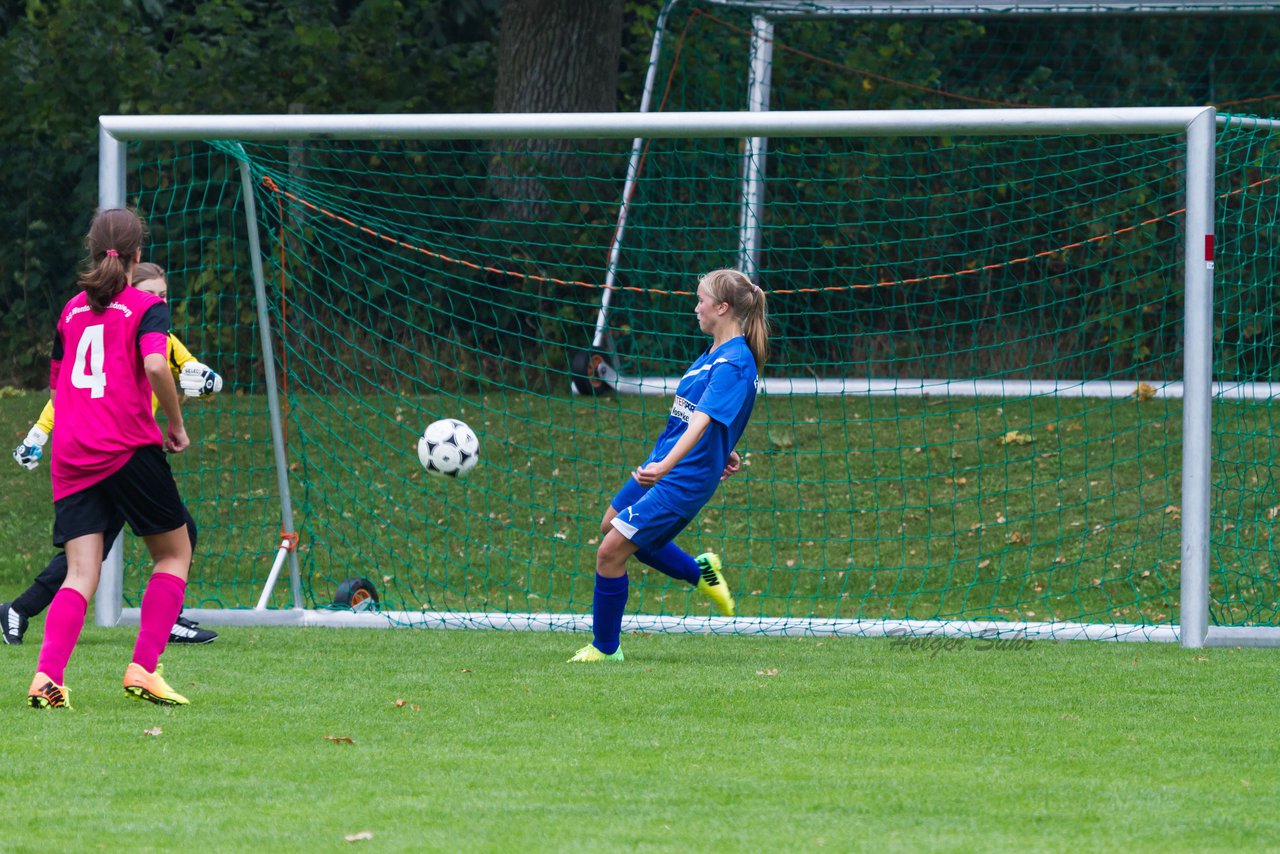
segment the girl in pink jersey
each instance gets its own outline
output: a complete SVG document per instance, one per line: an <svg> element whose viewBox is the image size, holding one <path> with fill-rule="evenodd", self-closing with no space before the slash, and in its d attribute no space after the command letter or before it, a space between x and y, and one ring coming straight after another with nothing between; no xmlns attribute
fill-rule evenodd
<svg viewBox="0 0 1280 854"><path fill-rule="evenodd" d="M136 534L143 537L156 565L142 599L140 631L123 683L127 695L170 706L189 702L164 681L159 660L182 605L191 556L180 495L163 451L182 452L189 444L166 354L169 314L164 300L131 287L131 275L140 258L145 228L133 211L111 208L96 213L87 237L90 265L77 282L84 289L67 303L59 316L50 372L51 397L58 412L58 430L54 431L51 470L55 515L53 545L66 548L68 576L50 606L37 672L28 693L30 706L43 708L69 705L63 675L84 623L88 600L97 588L102 559L104 532L127 521ZM152 414L151 396L153 392L167 418L167 435L163 435Z"/></svg>

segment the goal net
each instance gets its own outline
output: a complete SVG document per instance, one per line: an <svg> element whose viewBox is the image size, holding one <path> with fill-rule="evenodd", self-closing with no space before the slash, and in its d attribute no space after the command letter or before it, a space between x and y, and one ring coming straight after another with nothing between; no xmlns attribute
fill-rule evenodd
<svg viewBox="0 0 1280 854"><path fill-rule="evenodd" d="M758 273L776 325L765 388L740 448L745 463L676 542L722 554L739 617L722 620L689 587L634 564L628 628L737 632L932 632L1169 639L1177 637L1188 509L1204 518L1191 534L1211 539L1208 620L1215 627L1275 626L1277 605L1269 535L1278 504L1270 478L1271 286L1277 138L1266 123L1219 123L1216 144L1217 301L1212 322L1217 369L1212 504L1183 496L1188 328L1210 329L1210 317L1187 313L1186 265L1212 244L1187 229L1195 164L1184 129L1196 110L951 113L638 116L338 117L274 117L239 120L103 119L128 164L118 179L151 228L149 258L168 269L175 333L227 380L222 395L187 405L193 449L173 462L201 533L187 603L210 621L267 621L299 607L341 623L566 628L588 626L600 519L610 498L650 449L671 405L659 380L678 376L706 345L692 317L697 274L740 259L744 138L769 137L768 188L760 203ZM463 419L480 435L482 463L463 480L429 477L418 463L414 443L426 424L443 417ZM650 140L633 188L623 249L610 265L632 138ZM262 593L281 542L281 496L288 495L298 545L269 595ZM366 579L378 597L357 615L338 593L348 579ZM584 384L582 352L606 357L621 379ZM142 583L135 548L126 562L124 605L137 606ZM597 339L602 290L614 268L604 339ZM268 380L279 403L274 442Z"/></svg>

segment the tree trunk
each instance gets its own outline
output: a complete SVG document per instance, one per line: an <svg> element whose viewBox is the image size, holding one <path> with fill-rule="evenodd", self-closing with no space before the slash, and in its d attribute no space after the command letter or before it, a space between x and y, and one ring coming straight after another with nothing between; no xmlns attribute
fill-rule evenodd
<svg viewBox="0 0 1280 854"><path fill-rule="evenodd" d="M623 0L504 0L499 31L495 112L610 112L616 109L618 70L621 46ZM491 159L490 191L497 202L494 223L514 223L542 221L550 212L549 200L556 197L555 185L560 178L577 178L587 173L587 164L571 153L578 145L568 140L506 140L496 146Z"/></svg>
<svg viewBox="0 0 1280 854"><path fill-rule="evenodd" d="M618 72L621 54L623 0L503 0L499 29L495 111L500 112L611 112L616 109ZM598 176L605 186L592 179L599 166L584 152L603 150L602 142L555 139L518 139L495 141L490 149L488 186L489 216L479 229L479 244L509 254L491 260L500 268L524 269L531 261L536 268L541 251L510 248L568 239L577 222L562 222L560 218L581 216L577 206L568 202L614 197L618 191L612 176ZM458 317L461 329L469 328L479 361L500 363L521 352L526 335L538 335L535 326L543 293L532 287L514 287L506 277L489 275L474 285Z"/></svg>
<svg viewBox="0 0 1280 854"><path fill-rule="evenodd" d="M502 7L498 49L498 70L495 100L496 112L607 112L615 110L622 27L623 0L506 0Z"/></svg>

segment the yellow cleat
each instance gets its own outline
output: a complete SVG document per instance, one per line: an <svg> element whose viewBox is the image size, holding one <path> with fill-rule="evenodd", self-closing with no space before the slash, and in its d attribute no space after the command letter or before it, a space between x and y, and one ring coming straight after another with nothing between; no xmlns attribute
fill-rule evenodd
<svg viewBox="0 0 1280 854"><path fill-rule="evenodd" d="M589 644L579 650L573 657L568 660L569 663L590 663L610 661L620 662L624 661L624 656L620 647L612 654L606 654L599 650L593 644Z"/></svg>
<svg viewBox="0 0 1280 854"><path fill-rule="evenodd" d="M698 591L712 600L720 614L724 616L733 616L735 607L734 600L722 573L722 567L720 559L715 553L707 552L698 556L696 560L701 568L701 577L697 586Z"/></svg>
<svg viewBox="0 0 1280 854"><path fill-rule="evenodd" d="M45 673L39 672L35 675L28 693L28 704L34 708L71 708L69 701L69 692L67 688L56 684Z"/></svg>
<svg viewBox="0 0 1280 854"><path fill-rule="evenodd" d="M140 699L144 699L160 705L186 705L190 703L187 698L173 690L163 678L163 664L157 664L155 673L149 673L138 663L129 663L124 679L124 689L127 695Z"/></svg>

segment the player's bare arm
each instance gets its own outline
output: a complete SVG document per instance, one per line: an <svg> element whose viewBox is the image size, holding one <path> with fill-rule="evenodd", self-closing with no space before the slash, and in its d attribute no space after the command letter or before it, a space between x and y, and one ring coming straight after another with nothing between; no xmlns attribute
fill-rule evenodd
<svg viewBox="0 0 1280 854"><path fill-rule="evenodd" d="M688 453L704 435L712 420L705 412L695 411L690 418L688 428L665 458L636 469L632 477L643 486L652 486L668 474Z"/></svg>
<svg viewBox="0 0 1280 854"><path fill-rule="evenodd" d="M165 450L174 453L179 453L187 449L190 443L186 433L177 390L165 356L157 353L147 354L144 360L144 368L151 387L168 421Z"/></svg>

